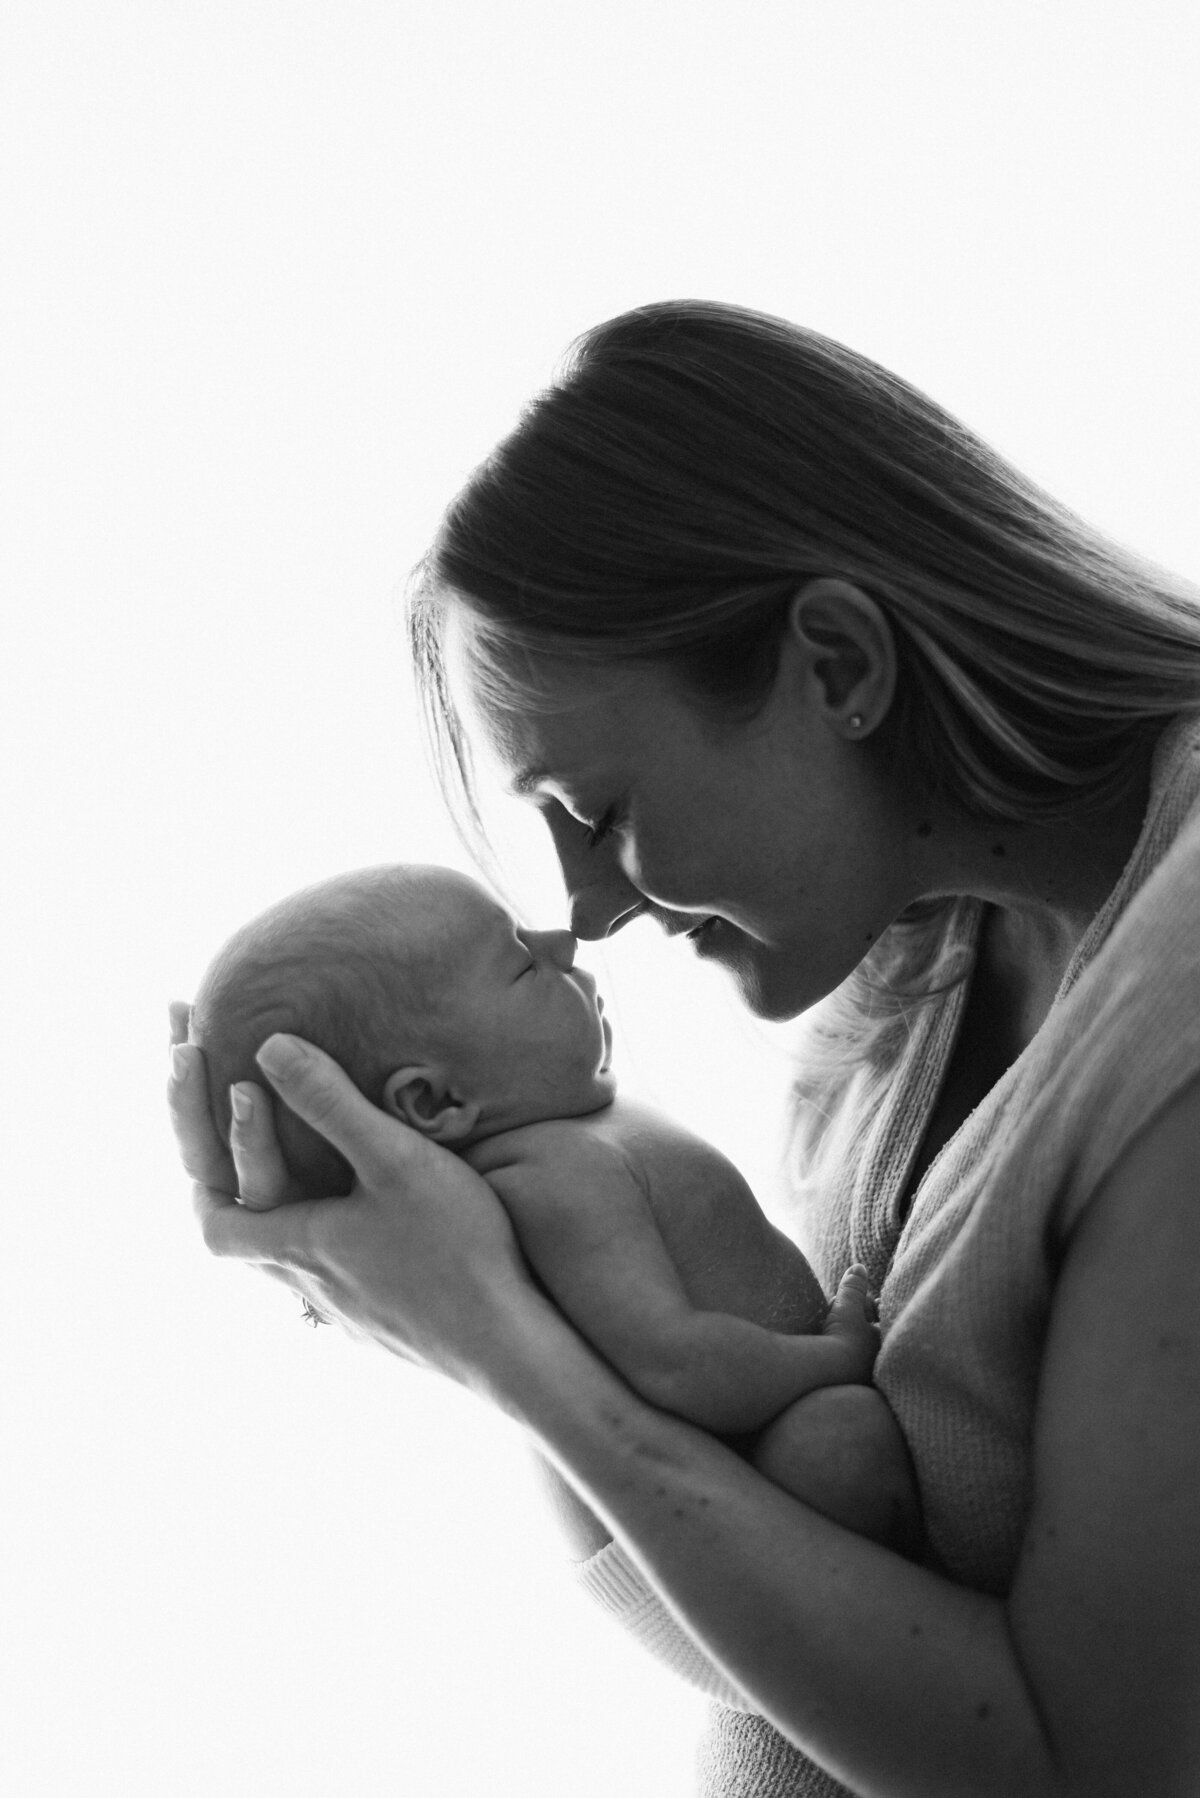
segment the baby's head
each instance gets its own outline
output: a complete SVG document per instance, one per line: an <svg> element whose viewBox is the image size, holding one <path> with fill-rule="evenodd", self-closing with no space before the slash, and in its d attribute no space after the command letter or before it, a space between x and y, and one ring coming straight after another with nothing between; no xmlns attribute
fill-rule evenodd
<svg viewBox="0 0 1200 1798"><path fill-rule="evenodd" d="M609 1068L611 1037L591 975L574 967L575 940L568 931L527 931L477 883L449 869L395 865L343 875L296 893L240 929L219 952L203 978L192 1012L191 1039L204 1049L214 1116L227 1141L230 1127L229 1085L244 1079L266 1084L254 1056L267 1036L282 1030L312 1041L336 1059L366 1097L432 1139L456 1150L518 1125L594 1112L612 1101L616 1086ZM345 1159L272 1094L281 1150L300 1187L315 1196L346 1193L353 1179Z"/></svg>

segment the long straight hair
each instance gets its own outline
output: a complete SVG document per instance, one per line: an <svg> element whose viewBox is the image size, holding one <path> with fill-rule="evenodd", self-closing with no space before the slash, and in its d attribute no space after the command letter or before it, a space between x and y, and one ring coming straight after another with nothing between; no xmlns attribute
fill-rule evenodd
<svg viewBox="0 0 1200 1798"><path fill-rule="evenodd" d="M1194 587L1114 544L1036 486L921 392L851 349L783 320L715 302L679 301L643 306L588 331L569 350L555 378L456 496L409 590L409 628L418 680L445 785L475 818L468 748L448 691L443 636L449 601L464 604L474 619L476 649L511 688L515 654L668 665L703 706L751 715L771 691L791 597L809 577L842 576L873 596L891 622L900 672L888 733L898 779L974 820L1040 822L1076 818L1121 798L1167 718L1200 707L1200 597ZM815 1094L840 1067L888 1053L908 1006L934 985L944 902L913 907L880 940L823 1014L806 1085Z"/></svg>

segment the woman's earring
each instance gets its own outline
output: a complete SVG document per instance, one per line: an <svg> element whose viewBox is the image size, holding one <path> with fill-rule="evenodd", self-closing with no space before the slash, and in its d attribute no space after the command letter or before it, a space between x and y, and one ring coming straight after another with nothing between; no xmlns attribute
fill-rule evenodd
<svg viewBox="0 0 1200 1798"><path fill-rule="evenodd" d="M857 731L863 727L864 719L861 714L856 713L851 715L848 721L849 726L852 730Z"/></svg>

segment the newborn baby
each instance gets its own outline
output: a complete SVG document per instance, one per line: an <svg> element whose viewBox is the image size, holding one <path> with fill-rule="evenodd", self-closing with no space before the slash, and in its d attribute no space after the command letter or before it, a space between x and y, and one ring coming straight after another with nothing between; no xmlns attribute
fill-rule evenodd
<svg viewBox="0 0 1200 1798"><path fill-rule="evenodd" d="M647 1401L733 1440L766 1476L845 1525L911 1553L917 1543L917 1509L904 1441L883 1398L867 1385L874 1349L866 1330L825 1329L828 1301L802 1253L766 1219L734 1165L708 1144L640 1105L618 1098L610 1063L613 1037L593 977L574 965L575 940L568 931L527 931L474 880L440 867L396 865L339 876L283 901L233 935L206 973L192 1012L191 1039L204 1049L214 1116L228 1140L231 1082L261 1079L254 1052L276 1030L300 1035L331 1054L370 1101L467 1160L497 1192L535 1276L585 1337ZM345 1159L272 1094L280 1147L301 1197L346 1194L354 1177ZM553 1476L564 1520L582 1554L594 1553L609 1538L578 1499Z"/></svg>

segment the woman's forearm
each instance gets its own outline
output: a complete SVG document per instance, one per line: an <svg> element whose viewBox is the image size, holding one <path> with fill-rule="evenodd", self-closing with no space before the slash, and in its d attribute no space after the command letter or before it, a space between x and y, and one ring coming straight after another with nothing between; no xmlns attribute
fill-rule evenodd
<svg viewBox="0 0 1200 1798"><path fill-rule="evenodd" d="M1070 1790L1058 1775L1000 1603L958 1587L829 1522L771 1485L731 1451L702 1432L645 1404L600 1362L548 1304L523 1307L519 1331L507 1331L503 1365L495 1367L488 1394L533 1433L542 1449L581 1488L656 1589L712 1658L790 1740L856 1791L882 1798L1037 1798Z"/></svg>
<svg viewBox="0 0 1200 1798"><path fill-rule="evenodd" d="M557 1466L539 1449L534 1450L533 1460L551 1511L566 1542L570 1559L577 1563L585 1562L612 1541L612 1532L594 1514L579 1496Z"/></svg>

